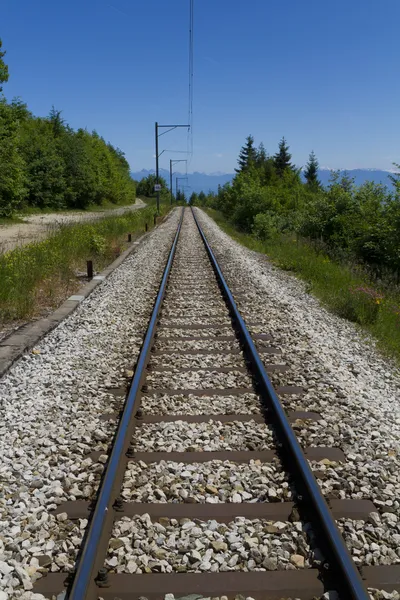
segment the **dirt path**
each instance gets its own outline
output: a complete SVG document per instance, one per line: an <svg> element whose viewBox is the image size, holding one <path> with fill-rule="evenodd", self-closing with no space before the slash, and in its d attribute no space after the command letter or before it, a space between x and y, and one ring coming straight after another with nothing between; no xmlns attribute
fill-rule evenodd
<svg viewBox="0 0 400 600"><path fill-rule="evenodd" d="M0 253L10 250L16 247L21 246L45 237L59 227L68 223L79 222L98 219L107 216L114 216L142 208L147 205L142 200L136 199L136 204L113 209L106 209L101 211L91 212L78 212L52 213L40 215L35 215L23 217L23 223L11 225L0 225Z"/></svg>

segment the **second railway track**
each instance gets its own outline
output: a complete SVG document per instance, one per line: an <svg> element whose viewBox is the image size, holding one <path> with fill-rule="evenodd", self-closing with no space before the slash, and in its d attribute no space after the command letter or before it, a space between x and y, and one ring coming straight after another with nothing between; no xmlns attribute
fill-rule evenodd
<svg viewBox="0 0 400 600"><path fill-rule="evenodd" d="M274 346L273 332L265 331L258 322L244 323L206 239L190 210L186 209L175 238L135 372L121 415L109 415L119 420L117 432L110 446L106 467L95 503L67 502L58 507L58 514L67 513L70 519L90 519L74 574L50 573L38 581L34 589L48 598L57 597L66 589L69 600L160 599L171 593L177 598L193 594L206 598L247 596L255 599L318 598L331 589L337 591L342 599L368 599L367 585L388 590L393 573L379 567L368 567L359 573L334 522L340 518L366 519L375 509L371 501L330 499L325 503L307 460L339 462L346 460L339 448L320 446L300 448L289 423L322 419L318 413L292 411L285 400L286 412L278 400L302 394L301 388L276 385L274 390L266 372L276 379L288 366L279 362L279 350ZM91 457L97 461L101 452Z"/></svg>

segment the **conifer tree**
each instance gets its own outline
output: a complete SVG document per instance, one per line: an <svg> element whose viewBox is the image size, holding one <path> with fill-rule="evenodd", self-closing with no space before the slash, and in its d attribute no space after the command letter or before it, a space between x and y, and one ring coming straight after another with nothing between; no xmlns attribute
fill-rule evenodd
<svg viewBox="0 0 400 600"><path fill-rule="evenodd" d="M254 145L254 140L253 136L249 135L246 139L246 143L241 149L238 160L239 168L234 170L239 173L248 169L250 166L255 164L257 157L257 151Z"/></svg>
<svg viewBox="0 0 400 600"><path fill-rule="evenodd" d="M289 152L289 148L284 137L280 140L278 152L274 156L274 164L276 172L278 177L282 177L286 169L290 169L294 171L295 167L291 163L291 155Z"/></svg>
<svg viewBox="0 0 400 600"><path fill-rule="evenodd" d="M190 197L189 200L189 205L193 206L198 204L199 197L198 196L196 192L193 192Z"/></svg>
<svg viewBox="0 0 400 600"><path fill-rule="evenodd" d="M64 131L65 127L65 122L61 115L62 111L56 110L53 104L49 114L47 118L52 125L53 132L55 137L59 137Z"/></svg>
<svg viewBox="0 0 400 600"><path fill-rule="evenodd" d="M265 164L267 160L267 153L264 146L263 142L261 142L257 150L256 158L256 162L257 166L262 168Z"/></svg>
<svg viewBox="0 0 400 600"><path fill-rule="evenodd" d="M306 179L307 184L311 187L320 187L321 184L318 178L319 163L313 150L309 155L309 159L304 171L304 175Z"/></svg>

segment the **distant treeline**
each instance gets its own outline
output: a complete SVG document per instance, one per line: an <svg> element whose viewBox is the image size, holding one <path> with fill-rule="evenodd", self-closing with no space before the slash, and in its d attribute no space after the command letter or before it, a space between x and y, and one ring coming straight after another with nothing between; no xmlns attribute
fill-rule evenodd
<svg viewBox="0 0 400 600"><path fill-rule="evenodd" d="M221 211L233 224L243 231L252 233L263 240L293 232L312 241L314 245L328 251L334 258L355 260L370 266L377 277L391 271L399 282L400 270L400 173L392 176L393 189L389 190L385 185L369 182L357 187L351 177L333 171L329 184L324 188L318 179L318 163L315 153L311 153L304 172L306 183L302 182L300 170L292 164L288 146L284 138L280 142L278 152L272 156L268 155L262 143L257 149L252 136L248 136L246 143L241 149L235 176L231 184L227 184L220 188L217 194L193 194L189 203L206 205Z"/></svg>
<svg viewBox="0 0 400 600"><path fill-rule="evenodd" d="M91 133L83 129L73 130L63 119L60 112L52 108L48 116L44 118L33 116L24 103L18 99L9 102L1 95L2 89L1 85L8 80L8 70L3 60L0 41L0 216L11 216L15 211L28 206L42 208L60 209L65 208L83 208L106 201L117 204L135 202L135 185L129 174L129 166L122 151L105 142L95 131Z"/></svg>

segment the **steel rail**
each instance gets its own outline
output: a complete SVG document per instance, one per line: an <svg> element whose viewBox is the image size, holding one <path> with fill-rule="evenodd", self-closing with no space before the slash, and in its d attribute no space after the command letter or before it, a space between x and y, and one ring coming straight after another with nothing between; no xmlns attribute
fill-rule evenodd
<svg viewBox="0 0 400 600"><path fill-rule="evenodd" d="M112 505L115 500L115 478L130 441L129 434L132 424L136 402L141 386L143 377L149 358L160 309L163 301L170 272L174 257L183 219L183 210L163 275L146 334L137 363L134 375L115 437L111 453L102 481L97 498L95 509L92 517L73 581L71 587L66 596L67 600L82 600L87 597L88 589L94 582L99 561L98 546L103 533L111 529L114 519Z"/></svg>
<svg viewBox="0 0 400 600"><path fill-rule="evenodd" d="M294 465L307 494L313 513L326 537L327 547L331 556L334 560L331 568L336 571L338 586L344 590L349 600L369 600L370 597L365 587L360 574L350 554L317 482L292 428L289 423L282 405L269 378L252 338L240 313L220 267L195 214L192 207L192 213L229 309L254 372L261 390L265 395L281 434L280 440L288 453L289 461Z"/></svg>

